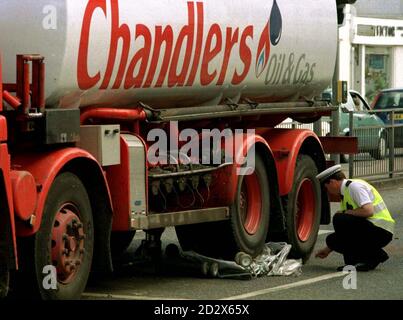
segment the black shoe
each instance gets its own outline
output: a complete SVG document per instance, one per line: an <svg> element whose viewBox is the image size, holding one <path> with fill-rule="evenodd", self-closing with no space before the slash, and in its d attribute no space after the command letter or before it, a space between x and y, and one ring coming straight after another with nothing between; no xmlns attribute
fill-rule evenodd
<svg viewBox="0 0 403 320"><path fill-rule="evenodd" d="M337 269L336 270L340 272L345 270L344 269L344 268L349 267L356 267L353 265L345 265L337 267Z"/></svg>
<svg viewBox="0 0 403 320"><path fill-rule="evenodd" d="M380 263L383 263L389 259L389 257L387 253L383 250L382 249L381 254L379 259Z"/></svg>
<svg viewBox="0 0 403 320"><path fill-rule="evenodd" d="M366 272L372 270L373 270L381 263L379 262L374 262L370 263L359 263L355 265L355 267L357 271Z"/></svg>
<svg viewBox="0 0 403 320"><path fill-rule="evenodd" d="M377 266L381 263L383 263L389 259L389 258L388 254L384 251L382 249L382 253L375 261L375 259L369 262L359 263L355 265L357 271L364 271L364 272L376 269Z"/></svg>

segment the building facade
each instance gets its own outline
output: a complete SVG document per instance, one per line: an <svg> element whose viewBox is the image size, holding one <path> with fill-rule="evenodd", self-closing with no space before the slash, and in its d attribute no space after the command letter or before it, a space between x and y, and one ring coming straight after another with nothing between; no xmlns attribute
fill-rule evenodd
<svg viewBox="0 0 403 320"><path fill-rule="evenodd" d="M340 79L348 81L351 88L360 92L366 97L368 102L371 103L374 97L380 89L390 88L403 87L403 20L398 15L393 19L388 19L371 16L371 17L359 16L354 6L346 6L345 12L346 16L344 24L339 30L340 66ZM390 17L394 15L386 15Z"/></svg>

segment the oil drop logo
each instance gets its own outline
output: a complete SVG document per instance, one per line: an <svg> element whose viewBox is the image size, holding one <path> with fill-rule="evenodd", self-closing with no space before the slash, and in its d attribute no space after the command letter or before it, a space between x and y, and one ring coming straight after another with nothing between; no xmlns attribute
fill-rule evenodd
<svg viewBox="0 0 403 320"><path fill-rule="evenodd" d="M257 78L262 74L266 67L270 56L271 45L276 46L279 42L281 38L282 32L282 18L280 10L276 0L274 0L273 5L271 11L270 17L261 35L259 42L257 54L256 63L255 73Z"/></svg>

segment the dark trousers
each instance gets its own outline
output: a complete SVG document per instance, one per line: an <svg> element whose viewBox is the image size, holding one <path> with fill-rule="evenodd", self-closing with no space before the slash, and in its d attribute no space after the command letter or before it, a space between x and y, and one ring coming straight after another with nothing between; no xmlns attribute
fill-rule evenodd
<svg viewBox="0 0 403 320"><path fill-rule="evenodd" d="M375 263L375 264L386 261L388 257L387 253L382 248L386 246L393 238L393 234L385 230L374 225L365 218L357 217L348 214L338 213L333 218L333 224L335 232L329 235L326 239L327 246L331 249L339 253L343 254L345 263L347 265L354 265L361 262L364 263Z"/></svg>

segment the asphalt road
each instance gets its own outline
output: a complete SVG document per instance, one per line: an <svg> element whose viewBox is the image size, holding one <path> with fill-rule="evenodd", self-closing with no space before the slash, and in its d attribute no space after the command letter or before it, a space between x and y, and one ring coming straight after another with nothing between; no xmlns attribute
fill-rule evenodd
<svg viewBox="0 0 403 320"><path fill-rule="evenodd" d="M374 271L357 273L356 283L351 273L336 272L336 267L343 264L342 256L333 252L327 259L323 260L312 257L302 268L302 274L298 277L262 277L249 280L220 279L203 277L200 273L185 266L167 265L158 270L148 262L140 263L132 257L144 234L138 233L127 253L122 258L122 264L113 278L94 284L89 284L82 298L86 300L108 299L131 300L218 300L222 299L237 300L370 300L403 300L403 210L402 206L403 186L387 190L379 190L397 222L394 240L385 249L391 258ZM315 250L322 248L327 233L331 232L332 226L321 226ZM162 239L164 245L177 242L174 230L170 228L165 231ZM343 286L343 282L352 285L357 284L355 289L347 289ZM332 213L337 210L339 204L333 204Z"/></svg>

